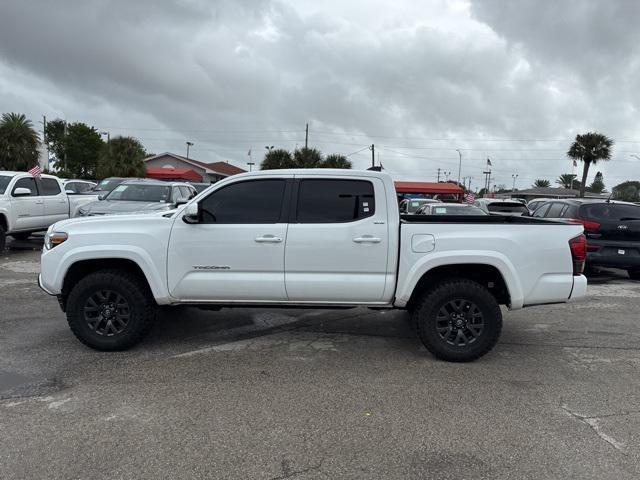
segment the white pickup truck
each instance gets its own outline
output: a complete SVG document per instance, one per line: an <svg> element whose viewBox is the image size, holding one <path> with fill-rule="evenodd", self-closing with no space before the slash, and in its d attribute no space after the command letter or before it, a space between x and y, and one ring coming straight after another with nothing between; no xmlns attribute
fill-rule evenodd
<svg viewBox="0 0 640 480"><path fill-rule="evenodd" d="M393 180L381 172L318 169L312 170L277 170L246 173L220 181L171 214L79 218L54 224L47 233L41 261L40 287L58 297L72 331L84 344L99 350L122 350L139 342L151 328L157 307L188 304L210 309L239 306L332 308L361 306L406 309L411 313L423 344L437 357L451 361L472 361L489 351L496 344L502 328L501 304L513 310L538 304L560 303L586 296L587 280L582 274L586 250L582 226L550 222L526 217L400 215Z"/></svg>
<svg viewBox="0 0 640 480"><path fill-rule="evenodd" d="M96 196L69 197L65 191L62 183L57 177L49 175L41 175L38 179L27 172L20 172L0 171L0 253L4 248L7 234L19 239L27 239L31 233L39 231L46 231L49 226L58 221L73 217L80 206L95 200Z"/></svg>

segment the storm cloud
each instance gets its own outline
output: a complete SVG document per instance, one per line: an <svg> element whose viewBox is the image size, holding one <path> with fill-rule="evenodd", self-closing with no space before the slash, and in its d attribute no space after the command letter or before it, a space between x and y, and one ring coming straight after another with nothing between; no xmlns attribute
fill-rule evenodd
<svg viewBox="0 0 640 480"><path fill-rule="evenodd" d="M150 151L183 153L185 140L193 141L192 157L205 161L227 160L243 167L250 147L255 161L260 161L266 144L292 149L303 144L305 122L310 124L310 144L326 152L348 153L358 169L371 164L367 145L374 143L385 168L396 177L432 181L438 167L457 178L458 148L463 154L462 176L473 176L473 186L481 185L486 157L492 158L495 183L510 185L516 172L520 188L528 187L536 177L554 180L560 173L572 171L565 153L576 132L599 130L617 140L613 161L592 171L602 170L608 187L640 176L640 162L630 155L640 152L640 127L638 119L640 5L633 1L502 1L496 0L411 2L277 1L86 1L5 0L0 7L0 111L20 111L37 121L43 116L86 122L111 133L137 136Z"/></svg>

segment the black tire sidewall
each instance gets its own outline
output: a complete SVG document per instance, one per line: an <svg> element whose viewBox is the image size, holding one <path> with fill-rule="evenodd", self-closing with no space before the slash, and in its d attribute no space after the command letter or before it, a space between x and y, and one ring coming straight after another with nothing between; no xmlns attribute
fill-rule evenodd
<svg viewBox="0 0 640 480"><path fill-rule="evenodd" d="M125 276L108 275L97 273L88 276L77 284L72 291L67 302L67 319L74 334L85 344L95 349L102 350L120 350L128 348L139 341L147 327L145 317L148 313L146 306L148 300L138 285ZM130 319L123 332L110 336L99 335L88 326L84 314L84 307L88 298L99 290L111 290L123 296L128 303L130 311Z"/></svg>
<svg viewBox="0 0 640 480"><path fill-rule="evenodd" d="M0 252L4 251L6 243L6 232L3 226L1 224L0 227Z"/></svg>
<svg viewBox="0 0 640 480"><path fill-rule="evenodd" d="M502 327L502 318L500 308L492 294L479 284L469 281L461 281L448 283L434 290L425 296L423 301L415 313L415 318L420 339L428 350L437 357L445 360L463 362L475 360L493 348L500 335ZM483 316L484 328L477 340L472 343L462 347L451 345L441 338L436 328L437 324L436 317L442 306L450 301L456 299L463 299L473 302L480 310Z"/></svg>

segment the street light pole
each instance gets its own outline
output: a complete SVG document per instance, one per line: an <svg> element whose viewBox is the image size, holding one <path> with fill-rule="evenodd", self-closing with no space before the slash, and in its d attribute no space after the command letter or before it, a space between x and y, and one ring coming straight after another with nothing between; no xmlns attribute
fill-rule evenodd
<svg viewBox="0 0 640 480"><path fill-rule="evenodd" d="M252 170L252 166L255 165L255 162L247 162L247 166L248 165L250 169L249 171L251 172Z"/></svg>
<svg viewBox="0 0 640 480"><path fill-rule="evenodd" d="M458 176L457 183L460 184L461 171L462 155L460 149L456 149L459 155L459 163Z"/></svg>
<svg viewBox="0 0 640 480"><path fill-rule="evenodd" d="M512 192L516 191L515 190L515 186L516 180L518 178L518 174L512 174L513 182Z"/></svg>
<svg viewBox="0 0 640 480"><path fill-rule="evenodd" d="M186 158L189 159L189 154L190 146L193 146L194 144L193 142L187 141L185 143L187 147L186 154Z"/></svg>

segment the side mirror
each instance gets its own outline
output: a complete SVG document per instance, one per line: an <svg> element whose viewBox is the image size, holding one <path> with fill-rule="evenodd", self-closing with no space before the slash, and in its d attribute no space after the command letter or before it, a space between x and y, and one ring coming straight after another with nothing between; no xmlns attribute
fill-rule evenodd
<svg viewBox="0 0 640 480"><path fill-rule="evenodd" d="M197 201L192 203L187 205L188 206L184 209L182 218L185 223L191 224L195 224L199 223L199 207Z"/></svg>
<svg viewBox="0 0 640 480"><path fill-rule="evenodd" d="M175 206L177 207L181 205L187 204L189 201L189 199L184 197L179 197L175 202Z"/></svg>
<svg viewBox="0 0 640 480"><path fill-rule="evenodd" d="M101 194L98 196L98 200L101 201L105 199L107 195L107 193L103 193L105 194Z"/></svg>
<svg viewBox="0 0 640 480"><path fill-rule="evenodd" d="M13 196L16 197L30 196L32 193L31 189L23 187L17 187L13 192Z"/></svg>

